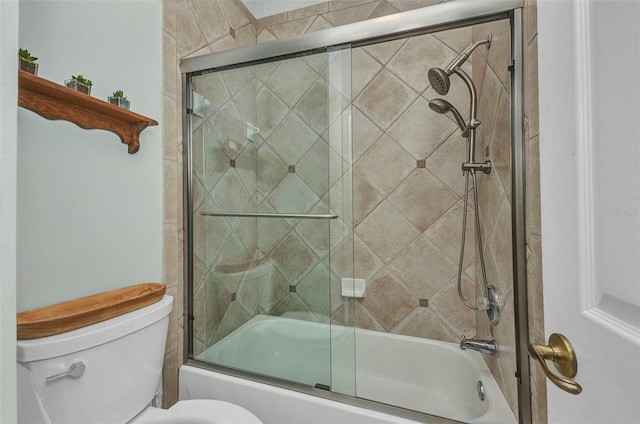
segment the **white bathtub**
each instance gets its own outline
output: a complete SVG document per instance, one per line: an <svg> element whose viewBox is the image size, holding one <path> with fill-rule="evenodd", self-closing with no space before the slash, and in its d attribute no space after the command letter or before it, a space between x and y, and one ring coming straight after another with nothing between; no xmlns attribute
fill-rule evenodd
<svg viewBox="0 0 640 424"><path fill-rule="evenodd" d="M270 316L258 315L207 350L199 359L272 376L276 375L312 386L319 383L331 386L332 391L433 415L470 423L518 423L479 352L461 350L456 344L372 331ZM184 365L180 371L180 399L208 398L230 401L249 409L267 424L302 423L317 424L396 423L443 422L437 419L421 418L417 421L232 376ZM478 380L484 385L485 399L479 400L477 388Z"/></svg>

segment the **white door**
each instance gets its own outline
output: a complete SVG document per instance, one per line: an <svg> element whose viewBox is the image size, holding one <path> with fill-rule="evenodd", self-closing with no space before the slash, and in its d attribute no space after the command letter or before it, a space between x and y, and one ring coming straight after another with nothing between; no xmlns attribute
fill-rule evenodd
<svg viewBox="0 0 640 424"><path fill-rule="evenodd" d="M549 423L640 423L640 0L538 0L538 13L541 185L545 331L548 337L551 333L562 333L570 340L577 354L578 370L575 380L582 385L583 392L576 396L563 392L547 380Z"/></svg>

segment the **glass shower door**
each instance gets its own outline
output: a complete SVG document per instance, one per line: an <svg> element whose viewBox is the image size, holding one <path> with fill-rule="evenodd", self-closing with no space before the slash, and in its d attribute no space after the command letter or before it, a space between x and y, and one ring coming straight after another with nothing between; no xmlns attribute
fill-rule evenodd
<svg viewBox="0 0 640 424"><path fill-rule="evenodd" d="M190 115L192 167L190 174L192 207L192 285L193 291L192 356L205 362L349 394L354 392L354 328L337 325L347 323L352 305L341 297L342 279L353 275L350 106L350 49L337 49L266 62L190 75L191 103Z"/></svg>

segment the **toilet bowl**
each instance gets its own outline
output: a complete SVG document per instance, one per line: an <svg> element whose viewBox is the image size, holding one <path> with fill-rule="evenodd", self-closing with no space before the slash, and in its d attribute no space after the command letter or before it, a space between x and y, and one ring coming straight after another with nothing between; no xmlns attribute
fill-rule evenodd
<svg viewBox="0 0 640 424"><path fill-rule="evenodd" d="M212 400L195 400L181 401L167 410L151 407L150 403L156 395L161 378L167 332L173 297L165 295L160 301L136 310L95 324L60 334L36 339L17 340L18 423L41 424L113 423L160 424L262 423L259 419L248 411L234 404Z"/></svg>
<svg viewBox="0 0 640 424"><path fill-rule="evenodd" d="M229 402L213 400L198 400L186 400L180 401L167 410L152 407L148 407L126 424L245 424L262 423L257 417L245 409Z"/></svg>

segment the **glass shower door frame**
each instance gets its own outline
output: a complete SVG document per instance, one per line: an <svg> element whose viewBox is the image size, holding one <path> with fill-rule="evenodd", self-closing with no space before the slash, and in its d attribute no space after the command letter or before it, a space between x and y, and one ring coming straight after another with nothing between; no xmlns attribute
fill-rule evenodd
<svg viewBox="0 0 640 424"><path fill-rule="evenodd" d="M518 394L520 422L530 423L532 419L530 377L527 349L528 339L528 323L526 275L524 198L523 110L523 55L522 14L523 0L487 0L480 2L450 2L394 15L394 20L384 17L328 29L313 33L183 60L180 65L182 74L183 112L183 138L187 147L184 168L184 216L186 229L192 229L192 183L190 174L192 159L188 114L191 103L188 74L221 68L340 45L349 44L354 47L385 41L508 18L511 24L511 42L512 74L511 107L512 219L513 270L517 371L520 380ZM399 416L418 417L425 415L335 393L320 391L295 383L287 384L280 380L208 364L188 358L187 354L184 361L201 367L340 401L344 403L363 406L379 410L391 410ZM193 303L188 293L193 289L193 268L187 265L193 263L193 252L191 246L191 235L185 231L185 317L188 329L185 333L184 347L186 354L193 351L192 339Z"/></svg>

